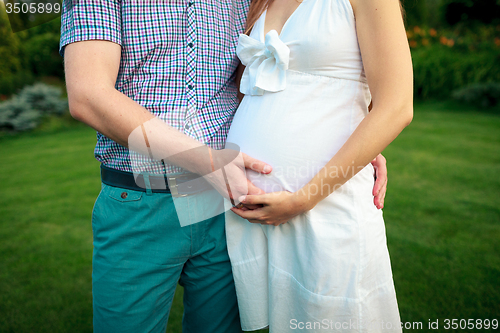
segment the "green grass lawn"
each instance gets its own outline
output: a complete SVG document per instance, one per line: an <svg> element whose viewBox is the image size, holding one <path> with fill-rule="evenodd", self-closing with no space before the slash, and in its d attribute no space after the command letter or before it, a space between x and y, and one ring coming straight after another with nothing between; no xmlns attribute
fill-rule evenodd
<svg viewBox="0 0 500 333"><path fill-rule="evenodd" d="M443 319L500 319L500 115L474 112L467 108L436 102L416 105L414 121L384 153L388 160L389 186L384 213L396 287L402 320L406 322L423 322L425 332L429 320L440 319L440 332L453 332L443 328ZM81 125L65 128L0 138L0 332L92 332L91 275L92 235L90 219L92 207L100 189L99 163L93 159L94 131ZM168 332L181 332L182 302L182 289L178 289L171 314Z"/></svg>

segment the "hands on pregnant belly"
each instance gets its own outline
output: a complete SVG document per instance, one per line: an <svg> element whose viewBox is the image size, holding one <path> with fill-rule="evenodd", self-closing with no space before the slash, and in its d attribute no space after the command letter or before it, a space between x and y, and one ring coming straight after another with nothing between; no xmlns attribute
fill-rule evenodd
<svg viewBox="0 0 500 333"><path fill-rule="evenodd" d="M298 192L281 191L258 195L249 195L239 198L239 201L245 205L262 206L259 208L247 210L234 207L230 209L239 216L248 220L253 223L257 223L277 226L278 225L285 223L294 217L303 213L313 208L311 201L307 200L306 196L298 195Z"/></svg>
<svg viewBox="0 0 500 333"><path fill-rule="evenodd" d="M233 212L243 218L247 219L249 222L276 226L285 223L295 217L315 207L316 203L312 202L304 190L299 190L292 192L284 189L284 179L290 178L289 175L281 175L279 166L273 173L264 175L256 172L248 171L247 175L255 185L263 189L268 193L260 195L249 195L240 197L238 201L244 204L244 208L231 208ZM374 176L375 180L372 192L374 205L379 209L383 208L384 200L387 187L387 169L385 157L380 155L371 162L375 171Z"/></svg>
<svg viewBox="0 0 500 333"><path fill-rule="evenodd" d="M247 194L254 195L265 194L265 192L254 185L251 181L246 178L245 170L261 174L266 174L272 172L272 166L238 151L239 150L229 149L217 150L209 149L208 151L210 162L210 169L200 172L207 181L222 195L230 200L233 206L239 204L238 198L243 197ZM247 205L247 209L254 209L259 206Z"/></svg>
<svg viewBox="0 0 500 333"><path fill-rule="evenodd" d="M231 210L238 215L252 223L278 226L307 211L313 208L316 205L310 199L306 192L298 190L310 180L319 169L312 168L310 164L298 166L283 166L287 164L280 156L283 157L280 153L275 153L274 158L270 158L274 170L269 174L263 174L251 170L247 170L247 176L251 184L262 190L263 194L250 194L239 197L238 201L242 203L244 207L233 207Z"/></svg>

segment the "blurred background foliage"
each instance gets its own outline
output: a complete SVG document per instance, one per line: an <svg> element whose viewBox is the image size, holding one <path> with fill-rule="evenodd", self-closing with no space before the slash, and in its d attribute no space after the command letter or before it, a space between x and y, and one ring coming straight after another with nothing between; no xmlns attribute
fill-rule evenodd
<svg viewBox="0 0 500 333"><path fill-rule="evenodd" d="M12 32L9 20L21 21L21 17L12 16L8 17L3 4L0 0L0 59L3 59L0 63L0 131L7 132L15 132L31 130L50 120L48 118L59 118L66 115L65 120L66 124L69 117L67 115L68 107L65 98L63 60L58 51L60 35L60 19L53 20L16 33ZM17 21L17 25L25 24ZM36 21L30 23L36 24Z"/></svg>
<svg viewBox="0 0 500 333"><path fill-rule="evenodd" d="M500 0L401 0L405 11L405 17L408 38L412 52L415 80L415 95L417 99L448 99L455 96L454 92L472 85L476 94L482 90L477 88L477 84L500 84L500 18ZM62 57L57 53L60 34L60 20L56 19L21 32L12 33L7 15L3 8L0 12L0 59L0 101L9 98L25 86L38 81L64 86L63 82L64 78ZM495 95L487 98L496 106L500 97ZM12 21L26 19L21 17L11 17Z"/></svg>
<svg viewBox="0 0 500 333"><path fill-rule="evenodd" d="M433 98L445 99L454 96L459 96L455 92L470 87L478 92L477 85L485 85L500 84L500 0L404 0L406 16L407 35L412 52L415 82L415 96L420 99ZM494 96L493 105L498 105L500 96ZM474 104L478 100L471 100Z"/></svg>
<svg viewBox="0 0 500 333"><path fill-rule="evenodd" d="M500 149L500 0L403 0L406 28L413 59L415 83L415 117L411 125L383 152L391 162L389 199L385 213L389 245L402 320L426 321L430 318L498 318L500 262L498 239L500 215L498 206ZM89 213L100 188L98 165L93 156L91 147L95 144L95 131L72 119L68 112L64 83L63 60L58 51L60 20L56 19L13 34L2 0L0 0L0 179L0 237L0 304L0 332L92 332L91 275L92 238ZM180 332L182 319L182 288L178 288L169 321L168 333ZM41 23L28 17L11 17L19 25Z"/></svg>
<svg viewBox="0 0 500 333"><path fill-rule="evenodd" d="M64 76L62 58L58 53L58 49L60 34L60 20L56 19L51 21L24 31L13 33L3 3L0 1L0 57L2 60L0 63L0 100L4 100L16 93L25 86L38 81L57 82L60 84L64 81ZM16 19L16 17L11 17L11 19Z"/></svg>

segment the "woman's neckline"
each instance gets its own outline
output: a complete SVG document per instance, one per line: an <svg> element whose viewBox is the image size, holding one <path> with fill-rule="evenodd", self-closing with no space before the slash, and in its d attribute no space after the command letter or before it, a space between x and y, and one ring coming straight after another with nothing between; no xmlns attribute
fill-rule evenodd
<svg viewBox="0 0 500 333"><path fill-rule="evenodd" d="M295 15L303 5L304 3L308 1L309 0L303 0L287 19L281 29L281 30L278 34L280 38L281 36L285 30L285 29L290 21ZM276 29L272 29L266 33L265 32L266 21L267 13L267 7L266 9L262 15L262 22L261 24L262 26L260 34L262 41L265 41L265 37L269 32L273 31L273 30L277 32Z"/></svg>

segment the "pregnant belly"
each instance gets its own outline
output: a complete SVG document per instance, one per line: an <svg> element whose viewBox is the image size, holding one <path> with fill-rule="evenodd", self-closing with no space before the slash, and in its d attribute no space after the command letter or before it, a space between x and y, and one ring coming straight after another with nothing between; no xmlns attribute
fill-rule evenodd
<svg viewBox="0 0 500 333"><path fill-rule="evenodd" d="M275 93L266 93L261 96L245 96L236 113L226 141L239 145L242 152L270 164L274 171L268 176L249 171L248 176L253 183L267 192L271 192L283 190L296 191L308 182L338 151L365 115L369 100L360 92L365 92L365 84L355 81L336 79L294 72L287 75L287 88L283 91Z"/></svg>

